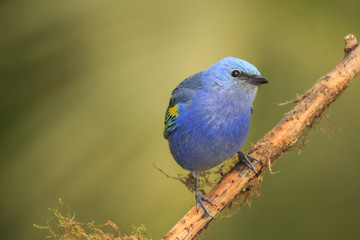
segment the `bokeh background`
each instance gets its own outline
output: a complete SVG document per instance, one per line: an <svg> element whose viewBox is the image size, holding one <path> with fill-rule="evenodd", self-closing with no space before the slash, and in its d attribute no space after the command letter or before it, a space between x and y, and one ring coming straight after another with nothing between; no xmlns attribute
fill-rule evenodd
<svg viewBox="0 0 360 240"><path fill-rule="evenodd" d="M344 37L353 32L359 39L360 13L360 2L355 0L313 1L207 1L146 1L96 0L80 1L13 0L0 2L0 230L1 239L45 239L46 232L33 228L32 223L45 225L50 213L47 208L56 208L59 197L75 211L78 221L102 223L111 218L125 234L131 232L130 222L136 225L145 224L152 238L159 239L194 205L194 197L181 183L167 178L154 168L153 164L170 174L186 173L174 161L162 136L164 114L172 90L182 80L227 56L243 58L254 64L272 82L260 88L256 101L251 132L244 150L272 128L292 106L277 106L282 102L293 98L313 85L316 79L329 72L343 55ZM233 217L216 221L203 235L202 239L348 239L359 235L360 194L359 187L360 80L357 76L346 92L327 112L328 116L312 129L305 148L302 152L295 150L282 157L273 169L279 174L265 176L260 197L254 197L251 207L244 207Z"/></svg>

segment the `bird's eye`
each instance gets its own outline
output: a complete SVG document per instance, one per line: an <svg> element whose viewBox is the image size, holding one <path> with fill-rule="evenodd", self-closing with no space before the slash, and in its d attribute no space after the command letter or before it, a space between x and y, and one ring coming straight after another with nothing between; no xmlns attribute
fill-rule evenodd
<svg viewBox="0 0 360 240"><path fill-rule="evenodd" d="M240 71L238 70L234 70L231 72L231 76L234 77L238 77L240 75Z"/></svg>

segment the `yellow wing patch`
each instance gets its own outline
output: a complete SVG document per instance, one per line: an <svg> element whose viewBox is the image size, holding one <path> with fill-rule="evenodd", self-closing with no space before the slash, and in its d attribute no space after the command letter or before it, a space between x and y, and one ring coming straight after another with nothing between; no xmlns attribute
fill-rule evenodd
<svg viewBox="0 0 360 240"><path fill-rule="evenodd" d="M168 109L168 114L172 117L177 117L179 113L178 112L178 106L176 105Z"/></svg>

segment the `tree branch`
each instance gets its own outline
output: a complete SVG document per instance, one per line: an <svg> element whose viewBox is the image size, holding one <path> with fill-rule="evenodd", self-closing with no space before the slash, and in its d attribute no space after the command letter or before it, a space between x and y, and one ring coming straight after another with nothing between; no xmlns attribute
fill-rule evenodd
<svg viewBox="0 0 360 240"><path fill-rule="evenodd" d="M269 132L253 146L249 153L256 158L261 159L261 162L254 161L253 163L259 174L263 174L268 166L269 167L303 136L304 131L310 128L327 108L345 91L351 80L360 72L360 48L354 36L350 34L345 39L345 55L330 73L319 79L315 85L301 96L296 98L297 105L285 115L283 119ZM236 164L217 184L206 196L218 206L216 207L208 205L208 209L215 217L219 215L224 208L234 199L236 195L250 189L257 177L252 171L242 164ZM200 208L198 214L194 205L194 207L161 239L166 240L174 239L181 240L195 239L206 229L213 220Z"/></svg>

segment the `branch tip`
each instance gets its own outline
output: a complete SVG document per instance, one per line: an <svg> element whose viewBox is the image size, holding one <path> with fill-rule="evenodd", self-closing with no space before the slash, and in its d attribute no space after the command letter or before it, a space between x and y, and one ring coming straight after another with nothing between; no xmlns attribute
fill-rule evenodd
<svg viewBox="0 0 360 240"><path fill-rule="evenodd" d="M357 42L356 37L352 34L350 34L345 37L345 45L344 50L346 55L347 54L350 52L360 44Z"/></svg>

